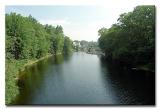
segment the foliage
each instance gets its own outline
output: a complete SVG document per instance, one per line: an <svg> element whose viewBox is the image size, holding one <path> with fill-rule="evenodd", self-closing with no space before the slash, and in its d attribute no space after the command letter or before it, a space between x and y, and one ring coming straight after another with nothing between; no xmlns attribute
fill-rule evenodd
<svg viewBox="0 0 160 110"><path fill-rule="evenodd" d="M49 25L48 24L44 26L31 16L31 15L27 17L24 17L19 14L13 13L9 13L11 14L6 14L6 50L7 58L21 59L38 58L45 56L48 53L55 53L60 52L60 54L63 50L65 37L64 39L63 29L62 26L56 26L56 27Z"/></svg>
<svg viewBox="0 0 160 110"><path fill-rule="evenodd" d="M100 51L99 47L97 42L92 41L88 41L82 40L80 41L76 40L72 42L74 43L73 46L76 51L80 51L89 52L90 50L99 51Z"/></svg>
<svg viewBox="0 0 160 110"><path fill-rule="evenodd" d="M6 44L5 48L6 54L6 104L9 104L18 93L18 88L16 85L16 79L19 69L23 68L24 64L31 60L34 60L39 59L49 54L54 54L61 53L64 51L66 52L72 50L72 41L68 38L70 37L64 37L63 30L62 26L56 26L56 27L47 24L45 25L40 24L37 20L30 15L27 17L25 17L19 14L13 13L9 13L11 14L6 14L5 20L6 26L6 38L5 40Z"/></svg>
<svg viewBox="0 0 160 110"><path fill-rule="evenodd" d="M121 62L132 66L139 65L143 65L151 63L153 65L154 65L155 59L155 7L153 6L137 6L132 12L121 14L119 18L118 17L118 22L117 24L113 24L110 29L102 28L98 31L99 33L100 38L98 39L99 45L103 52L105 52L106 58L114 60L117 60Z"/></svg>
<svg viewBox="0 0 160 110"><path fill-rule="evenodd" d="M63 51L65 53L71 52L72 50L73 45L71 39L69 37L65 36L64 40L64 44Z"/></svg>
<svg viewBox="0 0 160 110"><path fill-rule="evenodd" d="M5 86L5 93L6 91L5 98L6 96L5 100L6 98L5 102L6 104L10 104L19 92L18 89L17 84L16 86L16 82L19 70L20 70L27 61L25 60L19 60L9 59L11 60L6 60L6 66L5 64L6 68L5 83L6 81Z"/></svg>

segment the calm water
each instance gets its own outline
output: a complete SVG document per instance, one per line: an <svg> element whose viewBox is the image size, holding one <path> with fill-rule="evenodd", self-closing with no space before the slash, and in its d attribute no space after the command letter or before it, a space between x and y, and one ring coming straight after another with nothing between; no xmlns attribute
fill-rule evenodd
<svg viewBox="0 0 160 110"><path fill-rule="evenodd" d="M154 75L147 74L143 72L132 72L122 70L122 68L114 66L113 64L106 64L102 58L96 55L87 54L80 52L78 53L74 53L71 55L66 56L60 55L49 58L39 62L33 66L26 68L21 74L20 79L18 83L20 89L20 93L12 104L155 104L154 99L155 101L154 94Z"/></svg>

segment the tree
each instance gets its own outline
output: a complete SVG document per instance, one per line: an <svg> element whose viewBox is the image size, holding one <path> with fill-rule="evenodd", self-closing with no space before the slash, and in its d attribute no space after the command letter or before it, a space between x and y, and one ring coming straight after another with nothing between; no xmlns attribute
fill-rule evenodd
<svg viewBox="0 0 160 110"><path fill-rule="evenodd" d="M65 42L64 41L64 37L63 30L62 26L59 26L59 25L55 27L51 25L44 25L40 24L37 20L30 15L28 17L24 17L19 14L13 13L9 13L11 14L6 14L6 58L13 58L18 60L19 59L24 59L39 58L44 56L49 53L55 54L58 52L63 52L64 48L66 49L66 46L69 46L69 47L67 47L67 50L70 50L70 43L70 39L66 38L66 42ZM65 44L65 46L64 46L64 42Z"/></svg>
<svg viewBox="0 0 160 110"><path fill-rule="evenodd" d="M71 52L73 45L72 46L72 41L69 37L65 36L64 39L64 43L63 52L66 53Z"/></svg>
<svg viewBox="0 0 160 110"><path fill-rule="evenodd" d="M137 6L132 12L121 14L119 18L118 17L118 22L117 24L113 24L110 29L102 28L98 31L100 37L98 40L100 48L105 52L106 57L111 59L113 60L117 60L121 62L125 63L128 65L139 65L150 64L148 63L154 64L155 49L155 7L153 6Z"/></svg>
<svg viewBox="0 0 160 110"><path fill-rule="evenodd" d="M56 36L53 38L53 48L55 52L55 53L63 51L64 42L64 38L63 29L61 26L56 26L55 31L56 32L54 32Z"/></svg>
<svg viewBox="0 0 160 110"><path fill-rule="evenodd" d="M18 59L22 57L22 56L23 40L21 39L25 38L25 34L24 33L26 28L25 27L25 22L22 16L18 14L18 15L15 13L11 13L10 15L6 14L6 35L7 33L6 37L11 37L9 38L5 38L7 39L11 39L9 40L13 42L12 48L10 50L10 54L13 54L13 57L16 59Z"/></svg>

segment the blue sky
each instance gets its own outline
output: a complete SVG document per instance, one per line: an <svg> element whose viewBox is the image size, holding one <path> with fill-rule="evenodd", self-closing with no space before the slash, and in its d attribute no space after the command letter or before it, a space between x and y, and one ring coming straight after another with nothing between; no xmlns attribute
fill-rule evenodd
<svg viewBox="0 0 160 110"><path fill-rule="evenodd" d="M31 14L34 18L35 18L42 24L50 24L54 26L58 25L62 25L64 30L64 34L67 36L68 36L73 40L82 40L93 41L97 41L98 37L98 30L103 27L109 28L114 22L115 24L118 18L121 13L128 12L133 10L135 6L128 5L120 6L108 6L110 7L102 6L35 6L33 5L29 6L23 5L25 6L20 5L22 6L6 6L5 12L7 13L14 12L18 13L24 16L27 16Z"/></svg>

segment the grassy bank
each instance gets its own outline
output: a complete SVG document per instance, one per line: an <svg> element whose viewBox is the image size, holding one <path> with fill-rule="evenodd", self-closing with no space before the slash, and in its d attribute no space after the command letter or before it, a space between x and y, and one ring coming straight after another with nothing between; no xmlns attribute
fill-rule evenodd
<svg viewBox="0 0 160 110"><path fill-rule="evenodd" d="M18 93L19 93L18 88L16 84L16 79L18 75L19 70L23 68L24 64L28 63L27 62L27 60L17 60L9 59L11 60L6 60L5 69L6 67L5 76L5 103L7 104L11 103L11 101L15 98Z"/></svg>
<svg viewBox="0 0 160 110"><path fill-rule="evenodd" d="M30 66L44 59L52 56L53 55L50 54L46 55L46 56L39 59L29 59L29 60L27 59L23 60L7 59L6 58L5 69L6 67L5 76L5 101L6 105L10 104L15 97L19 94L18 85L17 87L16 83L18 76L19 71L20 71L24 70L26 66Z"/></svg>

